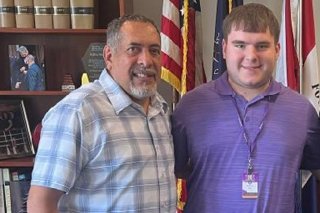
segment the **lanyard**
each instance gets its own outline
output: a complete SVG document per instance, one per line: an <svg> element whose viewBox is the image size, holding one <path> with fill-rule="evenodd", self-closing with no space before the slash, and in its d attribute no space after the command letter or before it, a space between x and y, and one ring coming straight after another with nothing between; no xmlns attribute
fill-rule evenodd
<svg viewBox="0 0 320 213"><path fill-rule="evenodd" d="M250 142L249 140L250 138L249 137L247 129L244 123L243 119L241 115L241 112L236 101L235 97L233 95L232 99L237 112L238 118L239 123L241 127L243 133L243 137L248 147L249 152L248 157L248 166L247 171L248 169L248 174L252 174L253 170L253 155L257 142L257 140L264 126L264 122L268 113L269 109L269 103L268 101L265 107L263 116L261 121L258 127L259 129L257 133Z"/></svg>

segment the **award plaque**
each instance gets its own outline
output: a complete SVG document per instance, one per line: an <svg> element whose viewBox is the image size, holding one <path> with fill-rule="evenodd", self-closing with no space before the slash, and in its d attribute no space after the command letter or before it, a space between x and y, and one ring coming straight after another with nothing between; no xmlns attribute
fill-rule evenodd
<svg viewBox="0 0 320 213"><path fill-rule="evenodd" d="M89 81L91 82L99 78L100 75L102 70L105 68L105 65L103 57L103 49L105 44L103 43L91 43L85 53L85 54L82 58L82 62L85 69L85 72L88 73Z"/></svg>
<svg viewBox="0 0 320 213"><path fill-rule="evenodd" d="M66 92L70 92L74 90L75 90L75 85L73 81L72 75L70 73L66 73L63 78L63 82L61 88L61 90Z"/></svg>

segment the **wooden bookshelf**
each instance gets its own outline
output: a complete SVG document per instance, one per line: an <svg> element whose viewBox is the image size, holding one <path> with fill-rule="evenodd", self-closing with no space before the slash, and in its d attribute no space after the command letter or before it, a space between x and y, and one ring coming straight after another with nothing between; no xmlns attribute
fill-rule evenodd
<svg viewBox="0 0 320 213"><path fill-rule="evenodd" d="M34 157L26 157L22 158L19 158L3 160L0 161L0 166L1 168L20 167L33 167L34 161Z"/></svg>
<svg viewBox="0 0 320 213"><path fill-rule="evenodd" d="M80 86L81 76L85 71L81 60L90 44L93 43L105 43L106 40L105 31L107 25L112 19L128 13L132 13L132 0L94 0L95 7L94 10L94 23L95 29L81 30L83 29L56 29L14 28L0 28L0 76L0 98L3 100L19 99L24 101L31 132L33 131L36 125L40 122L47 111L68 93L61 90L64 74L71 73L76 88ZM46 86L46 91L11 91L10 66L8 51L8 46L13 44L36 45L44 45L45 70ZM0 167L33 167L33 157L17 159L3 160L0 161Z"/></svg>

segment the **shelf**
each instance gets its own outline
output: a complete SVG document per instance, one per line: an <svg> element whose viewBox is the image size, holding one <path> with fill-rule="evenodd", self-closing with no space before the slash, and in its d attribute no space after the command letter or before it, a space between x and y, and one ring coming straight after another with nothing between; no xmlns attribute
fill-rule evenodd
<svg viewBox="0 0 320 213"><path fill-rule="evenodd" d="M34 161L34 157L26 157L22 158L18 158L12 159L0 160L0 166L1 168L10 167L33 167Z"/></svg>
<svg viewBox="0 0 320 213"><path fill-rule="evenodd" d="M27 28L0 28L0 33L15 34L101 34L105 33L105 30L107 29L45 29Z"/></svg>
<svg viewBox="0 0 320 213"><path fill-rule="evenodd" d="M23 100L24 102L30 128L31 131L33 131L35 127L42 119L48 110L67 95L68 93L69 92L57 91L0 91L0 96L1 100Z"/></svg>
<svg viewBox="0 0 320 213"><path fill-rule="evenodd" d="M8 90L4 91L0 91L0 96L64 96L68 94L70 92L60 91L11 91Z"/></svg>

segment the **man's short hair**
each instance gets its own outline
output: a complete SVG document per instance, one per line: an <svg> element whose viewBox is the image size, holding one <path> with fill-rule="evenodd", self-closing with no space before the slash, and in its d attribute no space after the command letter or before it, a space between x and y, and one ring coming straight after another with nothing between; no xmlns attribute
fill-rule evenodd
<svg viewBox="0 0 320 213"><path fill-rule="evenodd" d="M273 12L267 7L261 4L255 3L249 3L233 8L230 14L224 19L223 24L223 36L226 41L228 36L232 29L238 30L242 30L245 32L266 32L268 29L274 38L276 43L278 42L280 31L279 23Z"/></svg>
<svg viewBox="0 0 320 213"><path fill-rule="evenodd" d="M18 52L23 53L28 52L28 49L24 46L20 46L17 50Z"/></svg>

